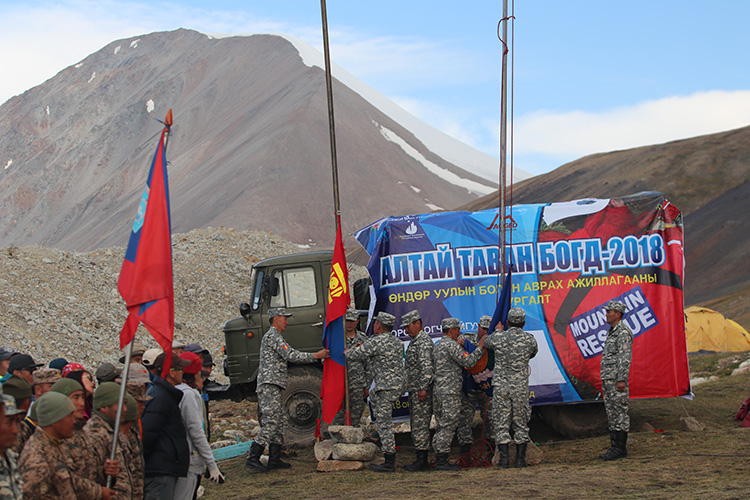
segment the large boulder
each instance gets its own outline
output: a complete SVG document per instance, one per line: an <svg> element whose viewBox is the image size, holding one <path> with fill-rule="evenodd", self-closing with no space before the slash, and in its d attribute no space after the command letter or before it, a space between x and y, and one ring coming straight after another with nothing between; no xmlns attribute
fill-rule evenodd
<svg viewBox="0 0 750 500"><path fill-rule="evenodd" d="M329 439L321 441L315 443L314 448L315 457L319 461L329 460L331 458L333 451L334 441Z"/></svg>
<svg viewBox="0 0 750 500"><path fill-rule="evenodd" d="M363 431L360 427L332 425L328 427L328 432L335 443L357 444L362 443L364 435Z"/></svg>

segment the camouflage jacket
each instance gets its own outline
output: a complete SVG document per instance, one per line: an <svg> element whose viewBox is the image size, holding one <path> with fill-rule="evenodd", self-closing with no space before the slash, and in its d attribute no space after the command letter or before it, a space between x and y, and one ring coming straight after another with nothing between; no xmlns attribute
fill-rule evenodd
<svg viewBox="0 0 750 500"><path fill-rule="evenodd" d="M495 351L495 363L493 373L493 386L510 383L520 380L528 380L530 373L529 360L537 355L538 349L536 339L530 334L517 327L511 327L504 331L496 331L485 338L485 347Z"/></svg>
<svg viewBox="0 0 750 500"><path fill-rule="evenodd" d="M460 394L462 385L462 368L469 368L475 365L482 357L484 350L479 348L470 354L465 351L458 342L444 334L441 339L435 344L433 354L435 375L434 380L434 394Z"/></svg>
<svg viewBox="0 0 750 500"><path fill-rule="evenodd" d="M85 441L87 445L86 451L90 457L89 466L81 461L71 463L71 469L80 475L84 476L102 486L106 485L107 477L104 471L104 461L110 458L114 430L112 424L103 418L97 411L95 411L84 427ZM117 451L115 456L120 464L120 471L112 488L117 494L117 499L128 499L133 498L133 481L123 448L128 445L126 439L120 434L118 441Z"/></svg>
<svg viewBox="0 0 750 500"><path fill-rule="evenodd" d="M347 369L349 388L364 388L370 386L373 378L368 358L359 360L347 360ZM358 330L353 338L345 337L345 349L351 349L358 343L364 343L367 339L366 335L362 332Z"/></svg>
<svg viewBox="0 0 750 500"><path fill-rule="evenodd" d="M404 351L402 342L389 332L385 332L369 338L362 344L346 351L345 355L347 360L369 360L375 382L375 391L393 390L404 391L406 386L406 379L404 370L403 357Z"/></svg>
<svg viewBox="0 0 750 500"><path fill-rule="evenodd" d="M126 439L121 439L124 454L127 466L130 470L130 475L132 479L132 498L140 500L144 497L145 483L144 461L143 460L142 445L140 437L140 429L139 425L140 421L134 422L127 435Z"/></svg>
<svg viewBox="0 0 750 500"><path fill-rule="evenodd" d="M266 333L261 341L259 371L257 379L257 386L264 384L273 384L285 389L287 384L287 363L312 363L314 360L314 354L296 350L289 345L278 330L272 326Z"/></svg>
<svg viewBox="0 0 750 500"><path fill-rule="evenodd" d="M27 415L19 424L19 432L15 443L12 449L17 455L20 455L24 445L37 428L38 424L34 421Z"/></svg>
<svg viewBox="0 0 750 500"><path fill-rule="evenodd" d="M42 428L38 428L25 445L19 460L19 469L22 473L24 497L36 500L58 500L62 499L99 500L102 496L102 487L87 479L72 472L68 465L67 447L64 440L59 440L49 436Z"/></svg>
<svg viewBox="0 0 750 500"><path fill-rule="evenodd" d="M16 500L22 498L22 491L23 481L17 465L17 460L18 456L13 450L6 450L4 456L0 453L0 500Z"/></svg>
<svg viewBox="0 0 750 500"><path fill-rule="evenodd" d="M405 363L407 376L408 380L407 389L410 393L429 389L432 385L434 376L433 357L434 344L431 338L422 329L410 342L406 350L406 359Z"/></svg>
<svg viewBox="0 0 750 500"><path fill-rule="evenodd" d="M612 327L611 327L607 333L604 349L601 359L601 380L628 381L630 367L632 356L632 351L633 335L629 327L622 320Z"/></svg>

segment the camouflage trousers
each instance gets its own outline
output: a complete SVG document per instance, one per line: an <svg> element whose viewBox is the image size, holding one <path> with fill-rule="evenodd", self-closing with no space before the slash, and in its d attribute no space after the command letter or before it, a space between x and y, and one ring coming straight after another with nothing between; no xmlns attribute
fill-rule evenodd
<svg viewBox="0 0 750 500"><path fill-rule="evenodd" d="M355 387L357 388L350 387L349 392L349 397L352 426L359 427L365 406L365 400L363 396L364 391L364 387ZM344 425L345 421L344 416L344 407L339 411L334 418L331 425Z"/></svg>
<svg viewBox="0 0 750 500"><path fill-rule="evenodd" d="M626 383L625 391L617 391L617 381L613 380L602 380L602 391L608 422L609 431L623 431L628 432L630 428L630 421L628 413L629 401L629 387Z"/></svg>
<svg viewBox="0 0 750 500"><path fill-rule="evenodd" d="M393 432L392 417L393 405L400 397L403 392L394 390L370 392L370 399L377 423L377 427L381 442L383 453L396 453L394 430Z"/></svg>
<svg viewBox="0 0 750 500"><path fill-rule="evenodd" d="M430 423L433 412L433 401L432 386L427 391L427 396L425 401L420 401L417 392L410 392L408 397L409 403L411 434L415 449L421 451L425 451L429 450L430 438Z"/></svg>
<svg viewBox="0 0 750 500"><path fill-rule="evenodd" d="M492 398L488 396L483 390L471 390L468 394L463 396L461 401L462 405L457 432L457 436L459 445L473 444L474 440L472 430L472 425L477 405L478 405L483 424L483 439L494 439L494 433L492 419Z"/></svg>
<svg viewBox="0 0 750 500"><path fill-rule="evenodd" d="M459 424L459 416L461 409L461 394L436 394L434 398L434 409L437 425L437 430L433 440L433 447L436 454L441 453L450 453L451 442Z"/></svg>
<svg viewBox="0 0 750 500"><path fill-rule="evenodd" d="M529 402L529 395L528 384L521 387L516 387L511 390L498 386L494 386L492 412L495 429L495 443L500 444L507 444L512 441L510 433L511 425L513 429L513 442L520 444L530 441L528 424L531 417L531 408Z"/></svg>
<svg viewBox="0 0 750 500"><path fill-rule="evenodd" d="M276 444L283 445L284 441L285 421L285 416L283 411L281 394L283 390L280 386L273 384L262 384L258 390L258 411L260 415L260 423L261 429L255 441L264 446L271 444Z"/></svg>

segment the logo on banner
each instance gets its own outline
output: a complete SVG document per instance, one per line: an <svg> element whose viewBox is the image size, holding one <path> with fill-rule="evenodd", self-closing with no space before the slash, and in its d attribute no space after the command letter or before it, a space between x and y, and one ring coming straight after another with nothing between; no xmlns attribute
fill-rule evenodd
<svg viewBox="0 0 750 500"><path fill-rule="evenodd" d="M503 225L505 230L515 230L518 226L515 220L508 214L504 219L504 223ZM499 212L495 217L490 225L486 229L491 231L496 229L499 230L500 226L498 222L500 216Z"/></svg>
<svg viewBox="0 0 750 500"><path fill-rule="evenodd" d="M400 240L420 239L424 237L425 235L419 232L419 227L412 220L407 227L403 230L405 234L399 236Z"/></svg>
<svg viewBox="0 0 750 500"><path fill-rule="evenodd" d="M622 319L633 333L634 338L656 327L659 323L652 307L639 285L631 290L621 295L607 299L598 306L571 319L570 328L577 345L584 359L589 359L600 355L603 351L606 338L610 326L606 321L606 311L602 308L611 300L617 300L626 304L627 310Z"/></svg>

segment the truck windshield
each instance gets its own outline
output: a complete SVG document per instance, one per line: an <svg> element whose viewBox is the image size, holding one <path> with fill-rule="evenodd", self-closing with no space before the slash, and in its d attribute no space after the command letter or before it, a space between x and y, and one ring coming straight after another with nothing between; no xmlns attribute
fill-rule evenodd
<svg viewBox="0 0 750 500"><path fill-rule="evenodd" d="M302 268L287 269L275 271L273 275L279 282L279 294L275 296L271 297L271 307L287 307L289 308L311 306L316 304L318 300L318 296L315 278L315 273L313 267L300 267Z"/></svg>

